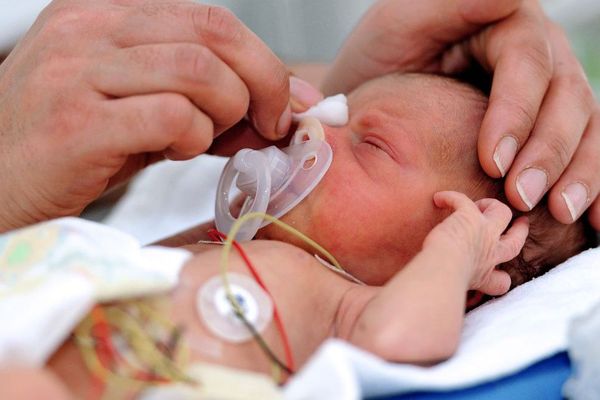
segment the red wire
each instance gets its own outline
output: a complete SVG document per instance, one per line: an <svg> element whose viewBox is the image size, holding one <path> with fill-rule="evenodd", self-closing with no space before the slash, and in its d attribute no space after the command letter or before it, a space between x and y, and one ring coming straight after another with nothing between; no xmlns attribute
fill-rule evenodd
<svg viewBox="0 0 600 400"><path fill-rule="evenodd" d="M274 299L247 255L239 243L235 241L232 242L234 246L246 264L252 275L257 282L268 295L271 299L273 303L273 313L276 326L280 334L288 367L291 371L295 371L295 365L288 336L279 314L279 312ZM214 229L210 229L208 234L211 239L215 241L222 241L227 239L226 235Z"/></svg>
<svg viewBox="0 0 600 400"><path fill-rule="evenodd" d="M104 312L101 307L95 306L91 313L92 319L94 323L91 330L96 337L97 346L95 350L98 358L104 366L106 368L110 368L112 363L120 359L124 363L129 366L126 360L122 359L119 353L114 347L112 341L112 329L105 317ZM138 371L134 374L134 378L142 381L158 383L170 382L166 379L144 371ZM99 382L103 383L100 378Z"/></svg>

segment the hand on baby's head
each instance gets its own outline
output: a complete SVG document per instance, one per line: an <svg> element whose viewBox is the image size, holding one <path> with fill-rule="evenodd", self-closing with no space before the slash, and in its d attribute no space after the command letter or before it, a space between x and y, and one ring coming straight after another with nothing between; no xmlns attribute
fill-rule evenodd
<svg viewBox="0 0 600 400"><path fill-rule="evenodd" d="M383 285L416 255L430 231L448 215L431 202L433 193L450 190L464 193L470 199L494 198L504 202L503 181L490 179L480 167L477 151L477 137L488 102L487 97L472 86L444 77L414 74L393 74L369 81L349 94L350 122L342 128L325 128L327 139L333 149L333 163L323 179L309 197L283 218L332 252L347 270L361 280L372 285ZM521 243L508 251L514 260L498 255L481 268L490 268L499 263L510 275L513 286L526 282L590 246L584 220L566 227L552 219L543 201L528 216L531 224L530 235L524 247ZM296 243L284 234L273 229L263 232L263 237ZM507 244L498 231L494 237L497 251ZM473 285L489 287L492 283L479 280ZM506 211L503 229L510 223L511 215ZM489 214L495 208L486 210L480 218L491 218Z"/></svg>
<svg viewBox="0 0 600 400"><path fill-rule="evenodd" d="M496 269L496 266L514 259L520 252L527 238L528 232L528 220L524 217L515 221L510 228L506 230L512 219L512 213L508 206L495 199L484 199L474 202L462 193L448 191L436 193L433 199L437 207L449 210L453 213L433 229L425 239L423 248L457 255L460 260L465 260L464 266L470 289L477 290L492 296L501 295L507 292L511 285L511 279L507 272Z"/></svg>

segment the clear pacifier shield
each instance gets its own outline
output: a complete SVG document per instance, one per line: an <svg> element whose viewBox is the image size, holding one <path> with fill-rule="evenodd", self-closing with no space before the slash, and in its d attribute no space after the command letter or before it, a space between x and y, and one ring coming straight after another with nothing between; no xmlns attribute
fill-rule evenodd
<svg viewBox="0 0 600 400"><path fill-rule="evenodd" d="M240 150L227 164L219 182L215 212L216 227L220 232L228 233L236 220L232 215L230 209L230 193L232 185L236 184L246 197L239 216L253 212L264 212L277 218L281 217L303 200L317 185L330 167L333 155L330 145L323 140L315 139L300 142L295 138L290 146L282 150L272 147L258 151L246 149ZM239 241L251 240L259 229L269 224L257 219L244 223L235 239Z"/></svg>
<svg viewBox="0 0 600 400"><path fill-rule="evenodd" d="M265 155L259 151L243 149L228 161L220 178L217 190L217 197L215 207L215 221L216 227L220 232L228 233L237 219L232 216L230 206L230 194L232 185L241 172L255 179L255 189L250 202L248 208L244 213L253 212L266 212L270 198L271 186L271 176ZM258 220L252 220L243 225L235 239L239 241L244 241L251 240L258 230L262 221Z"/></svg>

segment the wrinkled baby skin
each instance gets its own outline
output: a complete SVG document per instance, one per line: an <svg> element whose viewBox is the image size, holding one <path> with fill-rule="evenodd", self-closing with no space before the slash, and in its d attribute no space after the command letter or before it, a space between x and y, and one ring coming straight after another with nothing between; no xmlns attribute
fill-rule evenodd
<svg viewBox="0 0 600 400"><path fill-rule="evenodd" d="M333 164L314 192L281 219L307 234L334 254L347 271L369 284L379 285L384 283L419 251L426 234L447 215L435 207L431 198L436 191L453 190L464 192L474 198L484 197L489 192L486 187L478 184L481 174L476 154L476 138L487 104L485 97L470 87L443 78L420 75L390 75L362 85L349 96L350 121L347 125L339 128L325 127L326 139L333 149ZM272 224L258 233L258 238L282 240L311 250Z"/></svg>

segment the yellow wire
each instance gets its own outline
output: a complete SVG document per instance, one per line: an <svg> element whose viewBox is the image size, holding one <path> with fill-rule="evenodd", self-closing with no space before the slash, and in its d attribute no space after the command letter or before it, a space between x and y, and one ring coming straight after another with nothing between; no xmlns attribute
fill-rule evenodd
<svg viewBox="0 0 600 400"><path fill-rule="evenodd" d="M244 314L233 294L230 287L230 283L227 274L229 255L235 237L245 222L254 219L263 219L270 222L303 241L325 256L334 267L339 271L344 272L344 270L333 255L316 242L301 232L289 225L268 214L260 212L253 212L244 215L237 219L228 233L227 238L222 249L220 270L223 281L226 294L234 309L238 313Z"/></svg>
<svg viewBox="0 0 600 400"><path fill-rule="evenodd" d="M228 233L227 238L223 246L221 256L220 271L226 295L235 312L241 315L244 315L242 308L233 294L227 273L229 257L229 253L231 252L231 248L236 236L244 223L253 219L259 219L266 220L272 223L301 240L325 256L335 269L345 272L333 255L320 245L306 235L289 225L268 214L260 212L254 212L243 215L237 219ZM280 382L281 374L280 368L273 361L272 365L273 369L273 377L276 382Z"/></svg>
<svg viewBox="0 0 600 400"><path fill-rule="evenodd" d="M139 362L149 365L155 373L162 377L176 382L191 383L196 383L179 370L177 359L171 360L160 352L147 334L145 328L119 306L107 306L104 310L107 323L114 327L118 327L124 338L128 343L131 350L136 355ZM158 383L152 383L116 373L103 366L95 352L94 340L91 336L91 330L94 323L89 314L76 329L75 334L84 361L90 371L104 382L109 384L117 390L132 390L136 391L143 387ZM156 318L159 314L142 302L131 302L129 306L136 307L141 313L141 318L160 321L165 328L171 324L162 318ZM182 355L183 349L178 345L177 353Z"/></svg>

